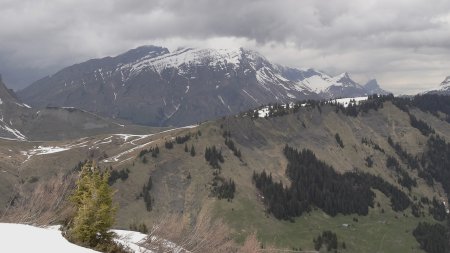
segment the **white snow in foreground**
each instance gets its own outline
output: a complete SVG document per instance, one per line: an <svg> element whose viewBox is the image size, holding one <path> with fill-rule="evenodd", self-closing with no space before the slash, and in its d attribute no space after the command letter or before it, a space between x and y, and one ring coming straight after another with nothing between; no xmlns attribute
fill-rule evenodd
<svg viewBox="0 0 450 253"><path fill-rule="evenodd" d="M61 231L59 231L57 226L42 228L27 225L4 223L0 223L0 236L1 240L0 247L0 252L28 253L37 252L53 252L76 253L93 253L98 251L96 251L89 249L70 243L61 235Z"/></svg>
<svg viewBox="0 0 450 253"><path fill-rule="evenodd" d="M133 252L138 253L144 252L148 253L153 252L143 247L139 246L140 244L144 243L147 238L147 235L137 232L133 231L121 230L113 230L114 233L116 233L117 237L115 240L117 242L133 251Z"/></svg>
<svg viewBox="0 0 450 253"><path fill-rule="evenodd" d="M11 223L0 223L0 252L29 253L37 252L54 253L96 253L97 251L79 246L71 243L64 238L59 230L60 226L38 227L28 225ZM154 252L141 246L147 238L147 235L135 231L119 230L110 230L116 234L116 238L114 240L124 246L133 253L152 253ZM175 253L188 252L170 241L163 240L163 243L168 251Z"/></svg>

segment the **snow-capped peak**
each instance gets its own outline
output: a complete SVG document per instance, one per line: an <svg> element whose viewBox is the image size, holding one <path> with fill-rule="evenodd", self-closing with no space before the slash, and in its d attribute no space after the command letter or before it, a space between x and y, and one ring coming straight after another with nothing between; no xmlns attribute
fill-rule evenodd
<svg viewBox="0 0 450 253"><path fill-rule="evenodd" d="M445 80L439 85L441 86L449 86L450 84L450 76L447 76Z"/></svg>
<svg viewBox="0 0 450 253"><path fill-rule="evenodd" d="M337 76L335 78L339 80L346 79L351 79L349 74L348 72L344 72Z"/></svg>
<svg viewBox="0 0 450 253"><path fill-rule="evenodd" d="M360 86L356 82L352 80L348 72L345 72L332 78L335 84L333 85L338 86Z"/></svg>
<svg viewBox="0 0 450 253"><path fill-rule="evenodd" d="M229 64L232 64L238 67L242 55L243 49L208 49L186 48L182 48L171 52L153 57L146 56L130 64L123 65L122 68L131 68L130 72L136 74L145 69L148 68L152 69L160 73L165 69L170 68L178 68L181 73L185 72L190 65L205 66L224 68Z"/></svg>

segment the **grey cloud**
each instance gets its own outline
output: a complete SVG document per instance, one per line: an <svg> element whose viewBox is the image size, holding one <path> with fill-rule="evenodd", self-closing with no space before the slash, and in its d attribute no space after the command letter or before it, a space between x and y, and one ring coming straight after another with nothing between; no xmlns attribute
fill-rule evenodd
<svg viewBox="0 0 450 253"><path fill-rule="evenodd" d="M143 44L153 44L177 46L194 45L201 46L218 40L234 44L238 43L264 53L267 57L280 63L300 67L313 67L334 73L349 71L359 78L380 77L387 87L400 92L411 83L420 88L438 84L450 70L450 2L445 0L428 1L424 0L369 0L365 1L351 0L286 0L282 1L264 0L137 0L133 1L117 0L73 0L52 2L41 0L0 0L2 4L0 11L0 71L13 87L20 88L43 76L51 73L67 65L92 58L116 54ZM420 70L427 71L436 77L421 77Z"/></svg>

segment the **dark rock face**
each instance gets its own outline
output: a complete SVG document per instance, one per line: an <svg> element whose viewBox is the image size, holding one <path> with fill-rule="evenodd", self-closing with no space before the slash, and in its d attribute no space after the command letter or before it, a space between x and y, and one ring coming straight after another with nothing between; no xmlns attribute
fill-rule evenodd
<svg viewBox="0 0 450 253"><path fill-rule="evenodd" d="M369 80L364 86L365 89L368 93L369 94L388 95L390 92L387 91L382 89L379 85L376 79L371 79L373 80Z"/></svg>
<svg viewBox="0 0 450 253"><path fill-rule="evenodd" d="M5 85L0 79L0 138L14 139L25 140L26 138L23 133L16 129L13 122L13 119L20 119L20 115L28 109L26 105L20 102L17 97L12 90L8 89Z"/></svg>
<svg viewBox="0 0 450 253"><path fill-rule="evenodd" d="M15 140L56 140L76 138L125 129L124 126L107 119L102 118L94 114L73 108L63 108L49 107L38 109L32 108L19 100L12 90L8 89L3 82L0 81L0 138Z"/></svg>

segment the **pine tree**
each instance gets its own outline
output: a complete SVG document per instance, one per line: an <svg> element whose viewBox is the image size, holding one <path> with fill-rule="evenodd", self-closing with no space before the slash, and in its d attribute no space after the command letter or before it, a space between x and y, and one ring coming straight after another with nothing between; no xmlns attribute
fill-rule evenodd
<svg viewBox="0 0 450 253"><path fill-rule="evenodd" d="M193 158L196 154L194 146L192 144L191 148L190 153Z"/></svg>
<svg viewBox="0 0 450 253"><path fill-rule="evenodd" d="M185 143L185 146L184 151L186 152L190 151L188 149L187 143Z"/></svg>
<svg viewBox="0 0 450 253"><path fill-rule="evenodd" d="M88 162L83 167L80 174L75 191L71 197L71 201L75 206L76 212L72 222L68 228L68 237L75 242L91 247L97 247L100 245L106 245L112 241L112 233L108 232L115 221L116 208L114 207L112 198L114 193L108 184L109 175L108 171L102 173L92 162Z"/></svg>

